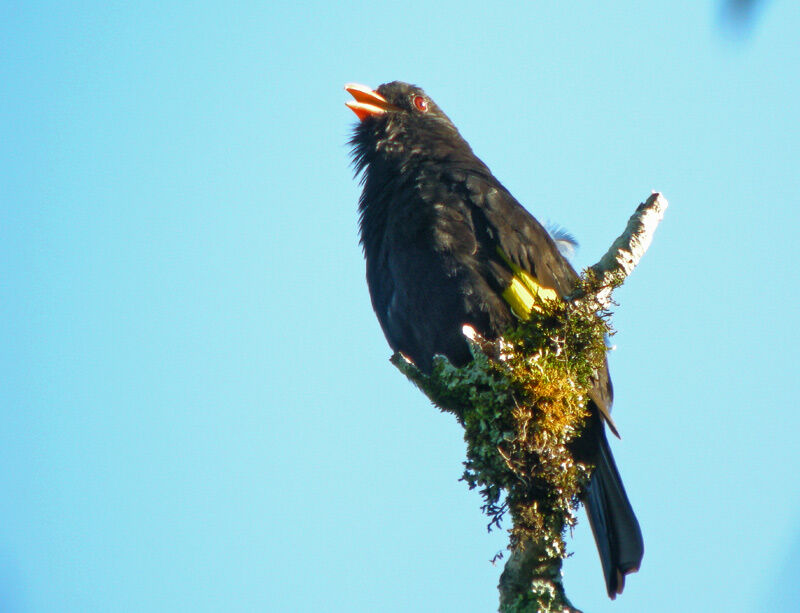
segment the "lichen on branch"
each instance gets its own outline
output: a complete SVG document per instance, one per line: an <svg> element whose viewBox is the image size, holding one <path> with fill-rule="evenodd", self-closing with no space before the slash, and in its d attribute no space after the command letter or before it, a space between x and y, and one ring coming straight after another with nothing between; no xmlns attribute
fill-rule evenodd
<svg viewBox="0 0 800 613"><path fill-rule="evenodd" d="M436 356L431 374L424 374L397 353L391 361L441 409L454 414L464 428L467 447L463 478L470 488L478 488L483 500L482 509L489 517L489 528L499 527L507 513L511 519L509 550L511 554L500 581L500 610L504 613L576 611L565 596L561 580L561 563L566 554L565 531L575 525L579 497L588 482L593 467L576 459L573 444L582 432L589 413L586 405L598 371L605 367L606 337L612 333L607 309L614 287L618 287L641 259L666 208L666 199L655 193L634 213L625 231L599 263L587 270L567 300L539 300L529 318L499 339L486 340L470 329L466 330L474 360L459 369L442 356Z"/></svg>
<svg viewBox="0 0 800 613"><path fill-rule="evenodd" d="M566 529L575 525L580 493L588 481L592 467L575 460L570 445L581 432L588 413L586 404L596 370L602 368L606 349L604 338L610 331L606 318L592 311L583 303L577 306L558 300L542 300L529 319L495 343L474 335L471 344L474 360L463 368L455 368L444 357L437 357L432 373L426 376L398 355L392 361L408 376L443 410L454 413L464 427L467 447L463 480L472 488L478 488L483 499L482 509L489 518L489 527L499 527L506 512L511 518L509 549L513 552L536 544L536 555L530 564L549 577L546 591L564 595L560 583L560 563L567 554L563 536ZM519 590L522 596L532 591L529 580ZM517 604L508 611L524 611Z"/></svg>

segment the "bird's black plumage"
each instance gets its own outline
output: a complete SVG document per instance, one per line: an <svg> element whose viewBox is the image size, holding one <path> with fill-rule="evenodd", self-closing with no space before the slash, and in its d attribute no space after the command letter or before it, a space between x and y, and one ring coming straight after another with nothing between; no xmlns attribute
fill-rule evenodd
<svg viewBox="0 0 800 613"><path fill-rule="evenodd" d="M494 338L506 331L516 318L503 295L515 275L510 263L530 273L541 285L565 296L573 290L578 276L543 226L518 203L474 153L447 116L420 88L399 81L381 85L375 92L348 88L359 103L349 103L362 120L356 127L351 141L356 171L362 173L363 191L359 202L361 239L366 259L367 277L372 303L389 344L427 373L436 354L444 355L457 366L472 359L462 329L467 323L486 338ZM595 535L610 597L622 591L625 575L638 569L643 553L641 533L622 484L606 438L603 416L609 419L613 391L605 368L591 393L592 420L581 439L597 468L583 497Z"/></svg>

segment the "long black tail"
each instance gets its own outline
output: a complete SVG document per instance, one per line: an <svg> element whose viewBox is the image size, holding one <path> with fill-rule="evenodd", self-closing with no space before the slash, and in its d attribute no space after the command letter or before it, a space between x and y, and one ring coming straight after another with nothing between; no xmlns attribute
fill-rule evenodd
<svg viewBox="0 0 800 613"><path fill-rule="evenodd" d="M624 590L625 574L636 572L639 568L644 552L643 540L639 525L627 496L604 432L600 437L600 448L595 469L584 497L584 503L600 556L609 597L613 599Z"/></svg>

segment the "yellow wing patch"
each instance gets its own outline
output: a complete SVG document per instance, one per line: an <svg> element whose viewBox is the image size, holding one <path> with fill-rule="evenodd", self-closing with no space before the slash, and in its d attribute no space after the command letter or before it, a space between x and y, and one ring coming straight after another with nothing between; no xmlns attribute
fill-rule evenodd
<svg viewBox="0 0 800 613"><path fill-rule="evenodd" d="M514 264L502 250L498 247L497 251L514 273L511 283L504 291L502 296L509 305L515 315L522 320L527 320L533 310L540 310L538 304L545 300L558 300L558 294L552 289L544 287L527 271Z"/></svg>

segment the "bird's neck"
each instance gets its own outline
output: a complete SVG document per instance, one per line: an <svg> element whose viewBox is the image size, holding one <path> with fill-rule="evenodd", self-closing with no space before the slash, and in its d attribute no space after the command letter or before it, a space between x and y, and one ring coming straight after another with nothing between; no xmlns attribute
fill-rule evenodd
<svg viewBox="0 0 800 613"><path fill-rule="evenodd" d="M367 165L364 171L364 186L359 204L360 224L360 239L366 253L376 253L384 237L386 225L393 208L399 206L414 193L419 171L415 166L413 170L408 163L403 164L402 160L381 157Z"/></svg>

